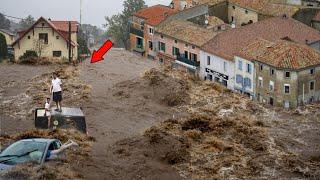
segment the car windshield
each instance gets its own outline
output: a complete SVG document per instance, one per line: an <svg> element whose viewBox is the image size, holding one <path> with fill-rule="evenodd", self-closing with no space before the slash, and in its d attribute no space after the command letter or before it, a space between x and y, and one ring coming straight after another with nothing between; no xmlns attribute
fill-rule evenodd
<svg viewBox="0 0 320 180"><path fill-rule="evenodd" d="M31 141L19 141L11 145L3 151L0 155L0 163L11 165L12 165L29 162L35 162L40 163L41 158L42 158L45 151L46 143L42 142L38 142L30 140Z"/></svg>

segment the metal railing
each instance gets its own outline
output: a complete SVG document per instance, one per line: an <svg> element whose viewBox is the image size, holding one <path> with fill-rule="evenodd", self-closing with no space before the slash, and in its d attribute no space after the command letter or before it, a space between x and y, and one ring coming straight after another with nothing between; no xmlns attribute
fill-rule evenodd
<svg viewBox="0 0 320 180"><path fill-rule="evenodd" d="M130 26L130 33L137 35L137 36L144 37L144 31L140 29L135 28L132 26Z"/></svg>
<svg viewBox="0 0 320 180"><path fill-rule="evenodd" d="M199 67L200 66L200 62L195 61L191 60L190 60L186 58L182 55L181 56L177 56L177 60L181 62L185 63L192 66Z"/></svg>

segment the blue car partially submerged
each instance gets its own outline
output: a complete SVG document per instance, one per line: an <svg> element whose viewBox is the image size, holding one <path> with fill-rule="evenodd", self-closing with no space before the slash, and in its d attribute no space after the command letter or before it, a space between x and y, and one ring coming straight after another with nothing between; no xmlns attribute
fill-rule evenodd
<svg viewBox="0 0 320 180"><path fill-rule="evenodd" d="M47 160L48 155L48 151L53 150L59 149L61 147L61 143L60 141L56 139L51 139L36 138L32 139L26 139L20 140L12 144L3 151L1 152L0 157L0 171L4 171L9 169L19 164L35 162L33 163L42 164Z"/></svg>

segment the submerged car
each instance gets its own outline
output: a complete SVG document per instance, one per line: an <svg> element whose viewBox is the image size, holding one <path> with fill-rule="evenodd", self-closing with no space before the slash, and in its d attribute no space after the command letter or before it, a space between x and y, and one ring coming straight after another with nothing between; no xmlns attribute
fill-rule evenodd
<svg viewBox="0 0 320 180"><path fill-rule="evenodd" d="M51 139L35 138L33 139L26 139L20 140L14 143L9 146L3 151L0 154L0 171L4 171L9 169L19 164L28 163L32 162L38 164L43 164L47 159L47 157L48 151L53 150L59 149L61 147L61 143L60 141L56 139Z"/></svg>

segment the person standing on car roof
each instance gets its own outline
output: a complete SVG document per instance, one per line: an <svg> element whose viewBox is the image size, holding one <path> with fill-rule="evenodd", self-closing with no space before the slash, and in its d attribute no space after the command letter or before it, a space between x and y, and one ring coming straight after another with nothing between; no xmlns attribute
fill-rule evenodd
<svg viewBox="0 0 320 180"><path fill-rule="evenodd" d="M62 83L60 79L58 77L56 73L53 73L53 75L52 84L50 89L50 93L52 93L52 97L54 102L56 102L57 109L54 110L61 112L62 112L61 102L62 100L62 89L61 87Z"/></svg>

